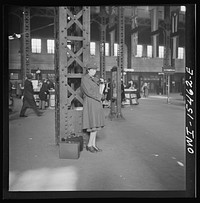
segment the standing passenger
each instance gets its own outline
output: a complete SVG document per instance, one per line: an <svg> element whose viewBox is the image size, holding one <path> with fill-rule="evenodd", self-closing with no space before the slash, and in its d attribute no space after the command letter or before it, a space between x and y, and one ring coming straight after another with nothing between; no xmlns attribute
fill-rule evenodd
<svg viewBox="0 0 200 203"><path fill-rule="evenodd" d="M98 67L94 64L90 63L86 65L87 73L82 77L81 84L81 89L83 93L83 129L90 133L89 141L87 147L86 145L86 150L92 152L92 153L102 151L102 150L97 147L96 143L96 139L97 131L104 127L105 123L105 118L103 110L102 101L101 103L102 95L100 92L100 86L99 79L95 77L94 77L96 73Z"/></svg>
<svg viewBox="0 0 200 203"><path fill-rule="evenodd" d="M44 79L43 80L42 86L39 93L40 102L39 103L39 108L41 109L45 109L45 105L47 101L48 97L47 99L49 93L47 81L48 80Z"/></svg>
<svg viewBox="0 0 200 203"><path fill-rule="evenodd" d="M18 82L17 85L16 92L16 96L19 98L23 97L22 96L22 87L20 82Z"/></svg>
<svg viewBox="0 0 200 203"><path fill-rule="evenodd" d="M148 84L146 83L144 83L143 88L144 97L148 97L149 93L148 92Z"/></svg>
<svg viewBox="0 0 200 203"><path fill-rule="evenodd" d="M105 98L108 103L108 107L110 107L111 95L111 80L109 77L105 85L104 92L104 94L107 96Z"/></svg>
<svg viewBox="0 0 200 203"><path fill-rule="evenodd" d="M121 80L121 103L125 101L125 90L123 82L123 80Z"/></svg>

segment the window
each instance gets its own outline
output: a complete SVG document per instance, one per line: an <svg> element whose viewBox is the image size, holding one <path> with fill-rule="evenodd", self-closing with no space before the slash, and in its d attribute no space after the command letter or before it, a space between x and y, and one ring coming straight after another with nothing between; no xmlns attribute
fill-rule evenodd
<svg viewBox="0 0 200 203"><path fill-rule="evenodd" d="M71 44L67 44L67 46L71 51Z"/></svg>
<svg viewBox="0 0 200 203"><path fill-rule="evenodd" d="M96 53L96 46L95 42L90 42L90 53L91 55L95 55Z"/></svg>
<svg viewBox="0 0 200 203"><path fill-rule="evenodd" d="M137 52L136 57L142 57L143 47L142 45L137 45Z"/></svg>
<svg viewBox="0 0 200 203"><path fill-rule="evenodd" d="M117 43L114 43L114 56L118 56L118 48L119 48Z"/></svg>
<svg viewBox="0 0 200 203"><path fill-rule="evenodd" d="M176 13L175 12L171 18L172 18L172 33L174 33L178 31L178 14Z"/></svg>
<svg viewBox="0 0 200 203"><path fill-rule="evenodd" d="M180 6L180 11L185 12L186 12L186 7L184 6Z"/></svg>
<svg viewBox="0 0 200 203"><path fill-rule="evenodd" d="M48 39L47 42L47 53L52 54L54 54L54 40L52 40Z"/></svg>
<svg viewBox="0 0 200 203"><path fill-rule="evenodd" d="M105 56L109 56L109 43L105 43Z"/></svg>
<svg viewBox="0 0 200 203"><path fill-rule="evenodd" d="M152 56L152 46L151 45L147 45L147 57L151 58Z"/></svg>
<svg viewBox="0 0 200 203"><path fill-rule="evenodd" d="M159 58L164 58L164 46L159 46Z"/></svg>
<svg viewBox="0 0 200 203"><path fill-rule="evenodd" d="M182 47L178 47L178 59L183 59L184 55L184 48Z"/></svg>
<svg viewBox="0 0 200 203"><path fill-rule="evenodd" d="M31 43L32 47L32 53L41 53L41 39L32 39L32 45Z"/></svg>

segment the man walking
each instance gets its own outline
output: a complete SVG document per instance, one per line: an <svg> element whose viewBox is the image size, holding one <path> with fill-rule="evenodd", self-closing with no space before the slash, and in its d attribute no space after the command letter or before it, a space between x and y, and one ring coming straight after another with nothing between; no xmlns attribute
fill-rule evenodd
<svg viewBox="0 0 200 203"><path fill-rule="evenodd" d="M33 77L32 74L28 73L27 75L27 79L25 81L24 86L23 103L22 108L20 112L20 117L28 117L25 114L25 113L27 109L28 108L32 108L37 115L37 116L41 116L42 114L43 113L39 111L36 105L35 99L34 97L34 93L33 86L31 81Z"/></svg>

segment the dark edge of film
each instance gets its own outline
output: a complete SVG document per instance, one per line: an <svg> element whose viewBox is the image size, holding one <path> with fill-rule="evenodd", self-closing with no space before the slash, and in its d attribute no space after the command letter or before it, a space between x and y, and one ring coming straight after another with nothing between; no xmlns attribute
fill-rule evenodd
<svg viewBox="0 0 200 203"><path fill-rule="evenodd" d="M9 141L8 137L9 133L8 128L8 122L3 122L3 145L2 149L3 161L3 181L2 185L3 197L4 200L9 199L54 199L77 198L164 198L174 198L185 198L192 198L197 197L197 150L196 123L196 59L196 39L197 41L196 31L197 27L196 22L197 18L196 13L196 9L197 9L195 4L186 4L186 24L185 35L186 55L185 76L186 86L185 93L186 96L185 101L185 143L186 173L186 190L182 191L112 191L75 191L67 192L61 191L57 192L53 191L47 192L9 192L8 186L9 180L9 148ZM3 35L4 39L3 46L3 83L3 105L6 107L8 106L8 102L6 98L8 97L8 45L6 40L7 36L8 20L5 18L9 16L5 7L3 10L3 15L4 20L3 25ZM7 107L3 109L3 121L8 121L9 120Z"/></svg>
<svg viewBox="0 0 200 203"><path fill-rule="evenodd" d="M186 42L186 56L185 79L185 125L185 144L186 150L185 148L186 158L186 197L196 197L196 175L197 177L196 171L197 167L196 163L197 147L196 149L197 142L196 133L195 129L196 129L196 82L196 39L196 12L196 5L186 5L186 32L185 34L186 38L185 42Z"/></svg>

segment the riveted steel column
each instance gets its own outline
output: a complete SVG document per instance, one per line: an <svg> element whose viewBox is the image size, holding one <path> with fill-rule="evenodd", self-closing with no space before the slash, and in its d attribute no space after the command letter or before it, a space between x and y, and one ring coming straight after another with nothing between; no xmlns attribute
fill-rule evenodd
<svg viewBox="0 0 200 203"><path fill-rule="evenodd" d="M133 62L134 58L137 54L137 50L138 38L138 28L137 17L138 19L137 11L137 7L132 7L132 17L131 21L132 19L131 30L131 67L133 67Z"/></svg>
<svg viewBox="0 0 200 203"><path fill-rule="evenodd" d="M114 30L109 33L110 35L110 55L113 56L114 56L114 49L115 35L115 30Z"/></svg>
<svg viewBox="0 0 200 203"><path fill-rule="evenodd" d="M164 54L163 65L163 69L171 69L172 67L171 61L172 61L171 53L170 40L171 42L170 35L171 30L170 27L170 6L164 6L164 11L165 27L165 47ZM170 74L166 73L167 81L166 85L167 99L167 103L170 103L169 99L170 89Z"/></svg>
<svg viewBox="0 0 200 203"><path fill-rule="evenodd" d="M121 80L124 69L124 52L125 34L125 27L124 12L124 8L123 6L119 6L118 9L118 41L119 45L118 54L118 61L117 78L117 114L117 118L122 118L121 105Z"/></svg>
<svg viewBox="0 0 200 203"><path fill-rule="evenodd" d="M83 63L85 66L87 62L88 62L90 54L90 7L86 6L84 7L83 8ZM83 73L84 75L86 71L84 67L83 69Z"/></svg>
<svg viewBox="0 0 200 203"><path fill-rule="evenodd" d="M22 81L24 85L25 76L26 78L26 73L30 73L31 72L30 63L30 59L31 47L30 42L31 44L30 31L30 8L28 7L24 7L23 10L23 18L22 23L23 21L22 32L22 50L21 49L22 53L21 55L22 59L21 58L22 66Z"/></svg>
<svg viewBox="0 0 200 203"><path fill-rule="evenodd" d="M154 58L158 57L158 53L159 39L158 21L158 8L156 7L152 9L150 15L151 13L151 27L152 43L152 54Z"/></svg>
<svg viewBox="0 0 200 203"><path fill-rule="evenodd" d="M115 41L116 25L116 19L117 7L114 6L110 7L109 8L109 15L108 22L109 20L108 29L110 36L110 56L114 56L114 45Z"/></svg>
<svg viewBox="0 0 200 203"><path fill-rule="evenodd" d="M54 9L54 29L55 47L55 55L54 59L55 69L55 140L56 144L58 144L60 139L60 105L59 100L60 96L59 81L59 9L60 8L56 7Z"/></svg>
<svg viewBox="0 0 200 203"><path fill-rule="evenodd" d="M164 11L165 27L165 47L164 52L163 67L167 67L171 66L171 55L170 40L170 31L171 33L170 28L170 6L164 6Z"/></svg>
<svg viewBox="0 0 200 203"><path fill-rule="evenodd" d="M100 8L101 24L101 34L100 38L101 36L100 43L100 77L104 78L105 80L106 78L105 61L105 50L106 34L106 21L105 6L101 6Z"/></svg>
<svg viewBox="0 0 200 203"><path fill-rule="evenodd" d="M59 42L57 49L58 47L58 59L57 59L59 71L58 73L59 81L59 105L59 114L57 118L57 122L59 122L59 138L61 138L61 135L65 135L66 128L64 127L67 127L67 112L68 108L67 103L67 78L66 80L67 70L66 66L67 62L67 49L66 51L67 45L67 41L66 39L67 33L66 29L67 19L66 7L59 7L58 10L58 44Z"/></svg>
<svg viewBox="0 0 200 203"><path fill-rule="evenodd" d="M177 12L172 12L171 15L171 30L172 42L172 46L171 53L172 51L171 64L172 68L175 68L175 60L178 56L178 52L179 36L178 28L179 16L179 10L175 11Z"/></svg>
<svg viewBox="0 0 200 203"><path fill-rule="evenodd" d="M77 110L77 108L82 106L83 101L80 95L80 83L82 75L85 73L85 65L89 59L89 51L90 29L90 11L89 7L78 7L70 6L68 7L60 7L56 8L55 17L56 28L55 32L56 42L56 53L55 57L57 85L57 90L60 92L56 95L57 97L56 102L56 124L57 128L56 135L57 136L56 141L58 142L64 137L69 137L73 133L82 133L82 112Z"/></svg>

